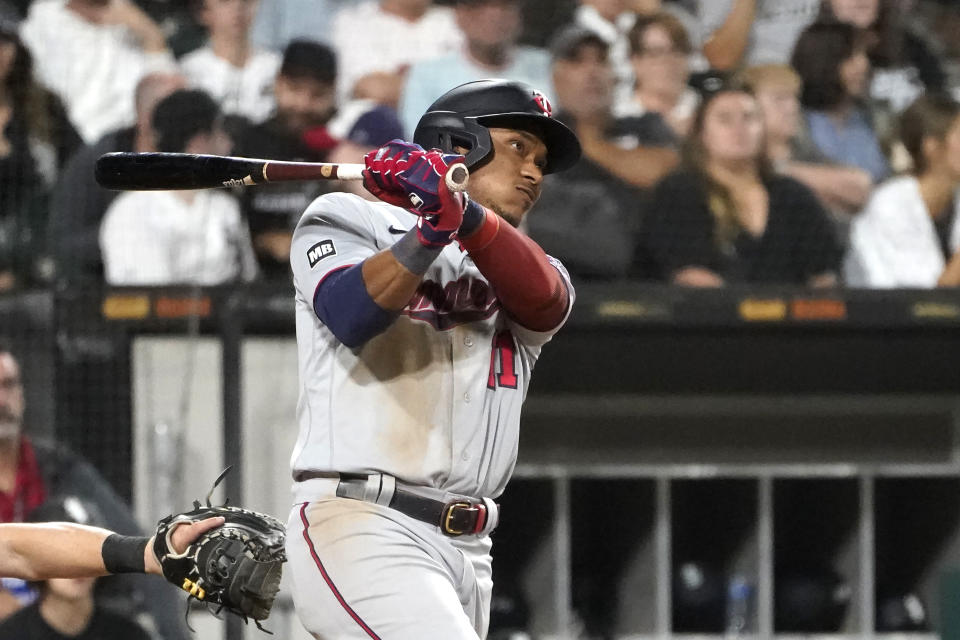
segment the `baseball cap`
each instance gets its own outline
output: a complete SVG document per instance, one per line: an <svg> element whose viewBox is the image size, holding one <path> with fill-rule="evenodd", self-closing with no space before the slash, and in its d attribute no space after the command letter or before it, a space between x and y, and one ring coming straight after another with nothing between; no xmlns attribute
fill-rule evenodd
<svg viewBox="0 0 960 640"><path fill-rule="evenodd" d="M608 43L596 32L580 25L568 25L557 32L550 41L549 49L553 60L570 60L577 57L581 47L587 44L598 46L605 52L609 49Z"/></svg>
<svg viewBox="0 0 960 640"><path fill-rule="evenodd" d="M279 73L290 78L311 78L325 85L331 85L335 83L337 74L337 61L335 52L326 45L315 41L304 39L294 39L285 48Z"/></svg>
<svg viewBox="0 0 960 640"><path fill-rule="evenodd" d="M367 100L355 100L343 105L328 125L329 133L337 139L348 141L357 145L372 148L381 146L392 140L404 137L403 128L395 111L389 107Z"/></svg>
<svg viewBox="0 0 960 640"><path fill-rule="evenodd" d="M19 28L22 21L22 18L18 11L9 3L4 0L0 0L0 36L15 38L19 38Z"/></svg>

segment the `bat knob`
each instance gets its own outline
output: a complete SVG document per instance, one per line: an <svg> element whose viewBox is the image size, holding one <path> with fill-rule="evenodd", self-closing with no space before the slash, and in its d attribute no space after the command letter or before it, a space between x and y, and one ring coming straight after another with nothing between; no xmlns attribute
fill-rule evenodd
<svg viewBox="0 0 960 640"><path fill-rule="evenodd" d="M447 187L452 191L457 192L466 191L469 175L467 167L462 163L456 163L449 168L445 176L445 180Z"/></svg>

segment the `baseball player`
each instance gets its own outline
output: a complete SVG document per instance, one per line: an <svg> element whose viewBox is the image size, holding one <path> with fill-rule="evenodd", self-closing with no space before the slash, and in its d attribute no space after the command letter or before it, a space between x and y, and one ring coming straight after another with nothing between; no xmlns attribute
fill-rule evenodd
<svg viewBox="0 0 960 640"><path fill-rule="evenodd" d="M291 459L295 502L288 525L287 549L296 608L303 624L317 639L474 639L486 637L492 581L490 533L499 521L495 498L502 493L516 462L520 411L540 349L565 322L575 296L565 269L515 228L539 196L543 175L571 167L581 155L576 135L552 117L548 99L523 83L484 80L460 85L439 98L420 120L412 143L394 141L366 156L365 187L383 202L370 202L349 194L326 194L310 204L294 232L291 260L296 288L296 316L301 388L298 406L299 438ZM470 168L468 194L451 192L444 176L458 161Z"/></svg>
<svg viewBox="0 0 960 640"><path fill-rule="evenodd" d="M16 523L0 524L0 577L16 578L33 581L61 578L98 577L112 573L133 572L163 575L160 566L153 554L153 538L120 536L106 529L64 522L27 524ZM214 517L198 522L176 526L171 535L172 546L181 552L204 533L222 524L223 517Z"/></svg>

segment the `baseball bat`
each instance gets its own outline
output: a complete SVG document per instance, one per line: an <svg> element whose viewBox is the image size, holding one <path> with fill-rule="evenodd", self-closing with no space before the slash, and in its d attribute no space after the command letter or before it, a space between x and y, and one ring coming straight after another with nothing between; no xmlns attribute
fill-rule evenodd
<svg viewBox="0 0 960 640"><path fill-rule="evenodd" d="M152 152L146 153L116 152L102 155L96 162L95 175L98 184L111 190L186 190L255 185L273 182L318 180L323 179L361 180L364 164L294 162L210 155ZM458 163L450 167L445 177L446 185L453 191L465 191L469 175L465 165Z"/></svg>

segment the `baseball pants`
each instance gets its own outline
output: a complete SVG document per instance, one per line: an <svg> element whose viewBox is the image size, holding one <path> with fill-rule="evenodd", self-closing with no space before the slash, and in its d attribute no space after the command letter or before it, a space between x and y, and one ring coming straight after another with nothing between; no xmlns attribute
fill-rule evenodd
<svg viewBox="0 0 960 640"><path fill-rule="evenodd" d="M287 527L288 570L291 574L295 608L304 627L318 640L424 640L428 639L473 640L486 638L492 585L491 544L490 537L467 536L452 538L441 533L438 527L414 519L388 507L353 499L332 497L294 504Z"/></svg>

